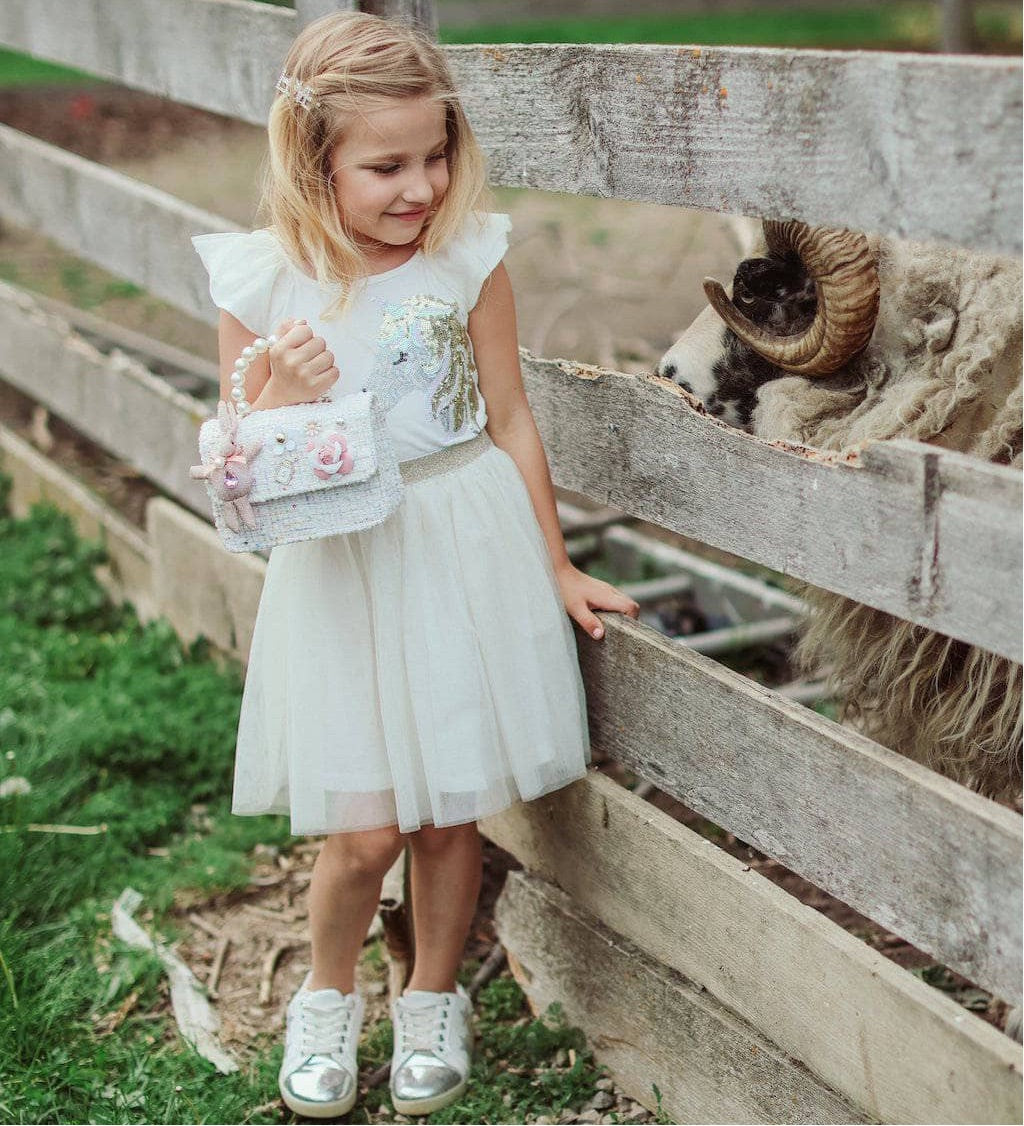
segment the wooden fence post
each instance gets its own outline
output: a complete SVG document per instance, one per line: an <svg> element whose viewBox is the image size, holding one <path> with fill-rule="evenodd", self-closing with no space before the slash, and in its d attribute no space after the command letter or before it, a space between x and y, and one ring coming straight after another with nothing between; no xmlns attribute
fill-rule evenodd
<svg viewBox="0 0 1024 1126"><path fill-rule="evenodd" d="M435 39L437 32L437 18L433 0L360 0L295 0L296 13L300 24L304 26L316 19L333 12L359 10L386 18L413 23Z"/></svg>
<svg viewBox="0 0 1024 1126"><path fill-rule="evenodd" d="M433 38L437 37L437 16L433 0L361 0L359 6L361 10L386 18L413 23Z"/></svg>
<svg viewBox="0 0 1024 1126"><path fill-rule="evenodd" d="M974 40L973 5L972 0L941 0L941 50L946 53L970 53L974 48Z"/></svg>

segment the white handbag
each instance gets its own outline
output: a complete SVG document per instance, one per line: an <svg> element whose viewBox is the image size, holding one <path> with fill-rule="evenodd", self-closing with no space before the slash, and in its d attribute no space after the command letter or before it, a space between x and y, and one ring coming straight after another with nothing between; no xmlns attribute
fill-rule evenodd
<svg viewBox="0 0 1024 1126"><path fill-rule="evenodd" d="M250 362L275 341L257 339L236 363L232 378L232 401L219 401L217 417L203 422L199 434L200 465L189 468L192 478L205 480L216 527L227 549L234 552L254 551L288 543L364 530L386 520L401 503L404 487L394 448L387 431L383 411L372 391L358 392L339 398L253 411L245 399L244 377Z"/></svg>

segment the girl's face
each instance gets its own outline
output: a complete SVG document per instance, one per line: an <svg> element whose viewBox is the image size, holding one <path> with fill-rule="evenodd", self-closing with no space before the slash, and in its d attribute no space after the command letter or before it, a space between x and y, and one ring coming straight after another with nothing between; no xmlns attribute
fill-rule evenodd
<svg viewBox="0 0 1024 1126"><path fill-rule="evenodd" d="M376 104L354 120L332 153L330 165L336 203L352 230L365 241L364 249L370 256L387 254L387 248L413 244L448 189L447 138L444 105L426 97L392 99Z"/></svg>

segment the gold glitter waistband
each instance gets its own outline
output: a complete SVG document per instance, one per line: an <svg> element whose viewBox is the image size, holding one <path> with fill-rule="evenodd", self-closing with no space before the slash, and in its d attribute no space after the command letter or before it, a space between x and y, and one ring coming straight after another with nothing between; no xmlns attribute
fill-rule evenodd
<svg viewBox="0 0 1024 1126"><path fill-rule="evenodd" d="M421 457L399 463L399 468L403 481L407 484L417 482L431 476L448 472L470 462L494 445L487 431L483 430L473 438L451 446L446 447Z"/></svg>

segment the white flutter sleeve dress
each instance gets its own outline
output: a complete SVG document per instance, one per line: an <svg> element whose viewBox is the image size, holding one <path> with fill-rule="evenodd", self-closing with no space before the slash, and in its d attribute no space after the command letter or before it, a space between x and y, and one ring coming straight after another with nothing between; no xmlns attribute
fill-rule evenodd
<svg viewBox="0 0 1024 1126"><path fill-rule="evenodd" d="M512 457L492 445L479 458L409 485L396 515L368 531L275 547L271 552L251 646L238 728L232 809L235 814L289 813L294 834L324 834L397 824L402 832L471 821L563 786L584 775L591 760L584 693L573 632L525 483ZM335 397L369 386L381 397L400 462L474 438L487 421L466 323L484 282L507 250L508 215L475 213L443 249L364 280L344 320L320 318L333 295L290 262L271 230L195 236L192 240L209 273L212 300L260 336L270 334L288 317L305 317L334 354L341 376L331 392Z"/></svg>

